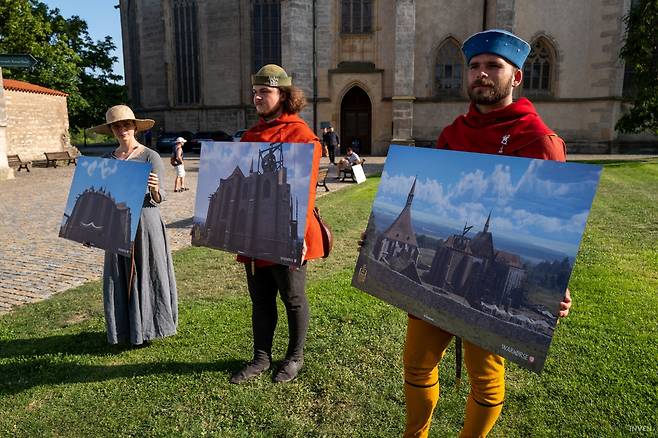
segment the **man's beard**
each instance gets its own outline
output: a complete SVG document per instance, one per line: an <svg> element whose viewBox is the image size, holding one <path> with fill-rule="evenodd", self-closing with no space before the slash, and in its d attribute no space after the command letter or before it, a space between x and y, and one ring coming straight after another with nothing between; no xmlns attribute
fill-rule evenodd
<svg viewBox="0 0 658 438"><path fill-rule="evenodd" d="M265 119L265 120L269 120L277 116L281 108L281 106L277 106L269 111L260 110L256 107L256 112L259 117Z"/></svg>
<svg viewBox="0 0 658 438"><path fill-rule="evenodd" d="M469 86L467 91L470 99L473 103L481 105L492 105L496 104L508 96L512 91L513 77L512 75L507 83L501 86L490 80L486 79L479 79L475 81ZM484 86L488 88L482 88L476 93L474 86Z"/></svg>

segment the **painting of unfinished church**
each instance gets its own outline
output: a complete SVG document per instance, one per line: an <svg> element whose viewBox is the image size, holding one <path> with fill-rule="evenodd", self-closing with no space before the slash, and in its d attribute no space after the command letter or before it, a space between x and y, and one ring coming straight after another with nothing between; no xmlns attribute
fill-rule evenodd
<svg viewBox="0 0 658 438"><path fill-rule="evenodd" d="M141 210L145 195L148 176L151 169L151 164L100 158L80 157L72 182L66 207L60 227L59 236L71 240L124 256L130 256L137 229Z"/></svg>
<svg viewBox="0 0 658 438"><path fill-rule="evenodd" d="M245 256L287 265L301 265L304 234L308 205L313 149L311 144L257 143L234 143L210 142L203 145L200 162L199 179L191 244L223 250Z"/></svg>
<svg viewBox="0 0 658 438"><path fill-rule="evenodd" d="M553 162L522 158L414 148L392 145L389 153L367 228L365 243L360 252L353 279L353 285L414 315L536 372L543 368L556 324L559 306L568 284L600 174L600 166Z"/></svg>

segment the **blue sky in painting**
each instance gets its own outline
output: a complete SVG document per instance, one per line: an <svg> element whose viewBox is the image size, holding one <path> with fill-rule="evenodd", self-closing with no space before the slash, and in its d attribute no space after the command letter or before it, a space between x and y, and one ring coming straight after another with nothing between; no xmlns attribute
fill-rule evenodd
<svg viewBox="0 0 658 438"><path fill-rule="evenodd" d="M269 147L270 143L223 142L203 143L199 168L199 173L195 206L194 223L204 222L208 208L210 195L216 191L219 185L220 179L228 177L239 166L243 174L248 175L253 158L254 171L257 171L259 150ZM305 228L306 212L308 204L310 177L313 155L313 147L309 144L299 144L283 143L283 158L287 173L293 199L299 199L299 238L303 238Z"/></svg>
<svg viewBox="0 0 658 438"><path fill-rule="evenodd" d="M559 250L575 257L601 171L599 166L493 155L408 147L391 145L373 210L390 213L399 212L404 205L415 176L417 183L412 210L413 220L461 229L466 222L477 230L482 228L490 211L492 212L490 229L494 234L531 243L538 246Z"/></svg>
<svg viewBox="0 0 658 438"><path fill-rule="evenodd" d="M131 210L131 240L134 240L147 185L148 176L151 170L151 164L140 162L111 159L86 157L80 157L74 174L64 215L70 215L72 211L78 196L88 188L93 187L97 189L102 187L118 203L124 202ZM66 216L62 220L62 225L66 222Z"/></svg>

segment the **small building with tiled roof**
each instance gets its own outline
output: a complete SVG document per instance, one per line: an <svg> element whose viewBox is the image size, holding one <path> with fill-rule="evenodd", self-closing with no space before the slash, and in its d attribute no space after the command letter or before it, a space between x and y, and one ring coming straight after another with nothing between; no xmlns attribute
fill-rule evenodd
<svg viewBox="0 0 658 438"><path fill-rule="evenodd" d="M5 140L6 144L5 153L9 155L18 154L22 160L44 160L44 152L63 151L70 148L67 100L68 94L60 91L48 88L35 84L12 79L0 79L3 83L0 98L3 102L6 115Z"/></svg>
<svg viewBox="0 0 658 438"><path fill-rule="evenodd" d="M12 79L3 79L3 86L5 90L20 91L39 94L51 95L68 97L68 94L63 92L26 82Z"/></svg>

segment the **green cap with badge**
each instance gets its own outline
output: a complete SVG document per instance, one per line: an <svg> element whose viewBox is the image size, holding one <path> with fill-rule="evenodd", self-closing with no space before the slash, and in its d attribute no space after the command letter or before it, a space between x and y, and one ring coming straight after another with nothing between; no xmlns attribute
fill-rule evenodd
<svg viewBox="0 0 658 438"><path fill-rule="evenodd" d="M252 85L263 85L273 87L288 87L292 86L292 79L287 74L283 68L275 64L269 64L262 67L256 74L251 76Z"/></svg>

